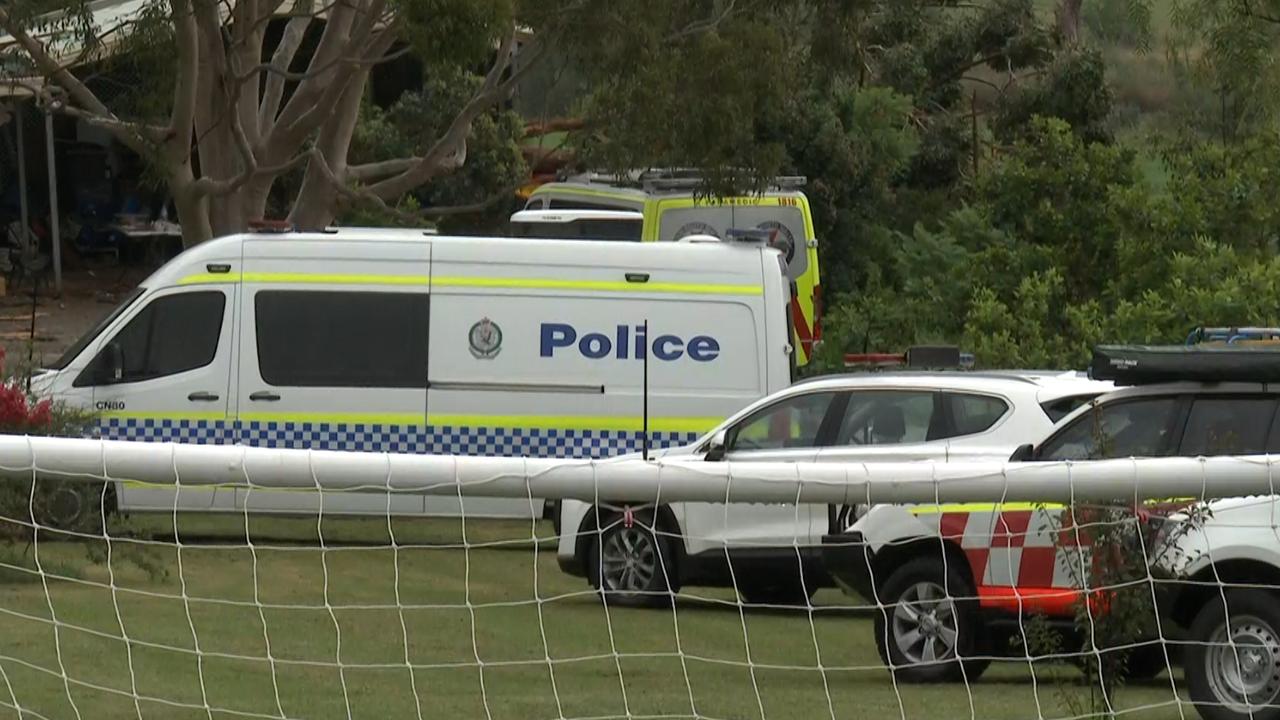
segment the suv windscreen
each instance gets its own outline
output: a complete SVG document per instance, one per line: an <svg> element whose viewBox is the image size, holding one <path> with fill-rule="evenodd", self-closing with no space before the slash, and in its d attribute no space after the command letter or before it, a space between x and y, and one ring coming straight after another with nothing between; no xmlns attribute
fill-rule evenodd
<svg viewBox="0 0 1280 720"><path fill-rule="evenodd" d="M1096 398L1099 393L1092 393L1083 395L1068 396L1041 403L1041 408L1053 423L1057 423L1078 408Z"/></svg>
<svg viewBox="0 0 1280 720"><path fill-rule="evenodd" d="M771 450L795 448L816 447L823 422L830 405L836 394L832 392L817 392L793 396L757 411L737 425L731 432L727 445L728 451Z"/></svg>
<svg viewBox="0 0 1280 720"><path fill-rule="evenodd" d="M1045 443L1038 452L1038 458L1044 460L1079 460L1166 455L1170 445L1168 441L1177 413L1177 398L1163 397L1110 403L1097 406L1075 419L1069 426Z"/></svg>

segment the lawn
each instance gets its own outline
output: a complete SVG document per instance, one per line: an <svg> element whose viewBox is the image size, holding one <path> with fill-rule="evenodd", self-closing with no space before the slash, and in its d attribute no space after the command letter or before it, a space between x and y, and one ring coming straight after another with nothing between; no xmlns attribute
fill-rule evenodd
<svg viewBox="0 0 1280 720"><path fill-rule="evenodd" d="M12 567L0 578L0 701L20 706L28 718L229 718L243 714L311 718L470 718L493 719L620 717L795 718L1060 718L1074 714L1062 693L1081 695L1077 672L1065 666L1037 666L1035 681L1026 662L998 665L968 692L965 686L895 686L880 664L871 641L871 621L835 590L819 592L815 611L740 610L728 592L693 587L671 610L606 609L584 583L557 570L549 523L425 520L397 522L392 549L384 520L326 522L320 549L315 521L254 518L246 545L243 517L183 519L178 553L169 518L144 520L155 545L113 540L111 566L87 558L107 548L41 541L38 554L15 547L4 560ZM1167 679L1125 689L1121 701L1140 718L1180 717ZM37 561L46 570L47 590L39 575L11 568Z"/></svg>

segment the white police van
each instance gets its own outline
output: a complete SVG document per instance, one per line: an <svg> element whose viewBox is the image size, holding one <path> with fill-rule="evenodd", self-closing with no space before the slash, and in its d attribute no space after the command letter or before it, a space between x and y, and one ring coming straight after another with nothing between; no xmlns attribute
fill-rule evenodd
<svg viewBox="0 0 1280 720"><path fill-rule="evenodd" d="M251 233L219 238L186 251L160 269L33 381L33 391L97 411L101 438L412 453L552 457L603 457L641 449L646 365L649 437L653 448L686 444L743 406L790 383L792 362L787 313L789 291L777 251L750 243L698 242L651 244L440 236L405 230L344 229L317 233ZM109 488L120 511L244 511L314 513L322 506L319 492L228 488L176 490L121 481ZM386 514L389 497L374 491L324 494L323 513ZM451 514L461 511L458 500L396 493L389 499L392 513ZM466 515L523 516L542 509L527 500L466 499Z"/></svg>

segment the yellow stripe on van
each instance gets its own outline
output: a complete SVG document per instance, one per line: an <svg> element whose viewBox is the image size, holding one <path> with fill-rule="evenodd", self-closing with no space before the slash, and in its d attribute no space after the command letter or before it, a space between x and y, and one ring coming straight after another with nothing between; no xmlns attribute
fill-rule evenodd
<svg viewBox="0 0 1280 720"><path fill-rule="evenodd" d="M575 290L613 292L734 295L763 295L763 287L758 285L658 282L646 283L634 283L622 281L568 280L544 278L472 277L432 277L421 275L325 274L287 273L250 273L204 273L189 275L178 281L178 285L249 282L287 284L374 285L466 288Z"/></svg>
<svg viewBox="0 0 1280 720"><path fill-rule="evenodd" d="M244 412L239 415L239 420L247 422L277 422L300 423L405 425L422 425L424 421L423 413L368 413L320 412L316 413L294 412Z"/></svg>
<svg viewBox="0 0 1280 720"><path fill-rule="evenodd" d="M166 413L123 411L104 411L100 413L101 417L110 419L141 420L173 420L218 421L233 419L223 411L188 411L177 413Z"/></svg>
<svg viewBox="0 0 1280 720"><path fill-rule="evenodd" d="M651 283L633 283L625 281L591 281L513 278L433 277L432 287L507 288L530 289L556 289L646 293L652 292L663 293L748 295L763 295L763 287L756 285L745 285L655 282Z"/></svg>
<svg viewBox="0 0 1280 720"><path fill-rule="evenodd" d="M520 415L501 416L491 415L442 415L430 414L427 422L433 426L451 426L550 429L583 429L617 431L640 431L644 428L640 417L591 416L542 416ZM703 432L710 429L724 419L717 417L694 417L690 418L649 418L649 430L659 432L683 432L692 433Z"/></svg>
<svg viewBox="0 0 1280 720"><path fill-rule="evenodd" d="M988 512L999 510L1005 512L1030 511L1038 509L1053 510L1065 509L1067 505L1055 503L1008 502L1004 503L955 503L932 505L913 505L909 509L912 514L957 513Z"/></svg>

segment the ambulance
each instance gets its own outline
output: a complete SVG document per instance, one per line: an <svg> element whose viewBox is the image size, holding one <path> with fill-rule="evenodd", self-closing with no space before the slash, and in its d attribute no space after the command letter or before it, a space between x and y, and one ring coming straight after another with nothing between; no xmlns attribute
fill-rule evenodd
<svg viewBox="0 0 1280 720"><path fill-rule="evenodd" d="M996 657L1025 658L1023 643L1029 620L1036 615L1065 636L1078 638L1077 613L1086 596L1090 528L1057 503L1006 503L882 504L858 509L853 523L823 539L822 563L845 589L876 605L874 643L899 682L975 681ZM1173 498L1144 506L1129 549L1158 571L1151 593L1160 606L1161 638L1137 638L1124 669L1130 679L1149 679L1182 661L1191 698L1206 719L1280 718L1280 542L1276 541L1275 497L1222 499L1198 505L1205 517L1184 514L1195 500ZM1185 346L1098 346L1089 375L1119 385L1069 413L1037 444L1019 446L1011 462L1071 462L1123 458L1262 456L1280 454L1280 353L1274 350L1280 329L1229 328L1216 348L1213 333L1198 332Z"/></svg>
<svg viewBox="0 0 1280 720"><path fill-rule="evenodd" d="M702 198L703 178L695 171L666 169L635 172L622 176L590 172L539 185L529 192L523 214L512 217L514 233L527 236L537 225L531 223L537 211L599 211L597 216L566 215L563 221L567 228L590 227L592 235L611 240L631 239L646 242L672 241L693 235L710 235L726 239L731 230L755 229L768 233L772 243L784 252L788 276L795 286L790 307L797 366L807 365L815 344L821 340L821 289L819 279L818 243L808 199L801 190L805 177L776 177L762 193L719 198Z"/></svg>
<svg viewBox="0 0 1280 720"><path fill-rule="evenodd" d="M325 232L254 232L219 238L189 249L155 272L33 381L33 392L96 412L96 436L113 439L405 453L582 458L617 454L688 443L742 407L791 383L792 351L788 327L789 290L779 252L759 244L703 238L658 244L440 236L412 230L339 229ZM449 515L463 512L461 500L379 492L271 491L240 486L206 489L155 487L119 480L109 486L110 502L122 512L231 511L285 513ZM465 515L526 517L542 513L542 500L466 499ZM97 506L68 497L58 514L68 525Z"/></svg>

